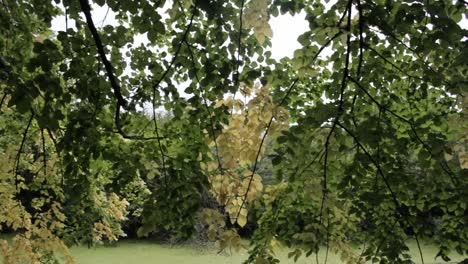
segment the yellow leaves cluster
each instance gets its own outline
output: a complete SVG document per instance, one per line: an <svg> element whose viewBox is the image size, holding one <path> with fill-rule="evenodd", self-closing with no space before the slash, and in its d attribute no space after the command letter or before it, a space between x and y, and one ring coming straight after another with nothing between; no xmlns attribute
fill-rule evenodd
<svg viewBox="0 0 468 264"><path fill-rule="evenodd" d="M269 25L268 4L268 0L256 0L252 1L246 6L243 18L243 23L245 27L253 29L254 35L259 43L263 44L266 38L270 38L274 35L271 26Z"/></svg>
<svg viewBox="0 0 468 264"><path fill-rule="evenodd" d="M27 262L35 264L40 264L40 255L36 254L34 251L31 241L27 238L23 236L15 236L11 244L4 240L0 240L0 251L3 256L3 263L8 264L14 264L18 263Z"/></svg>
<svg viewBox="0 0 468 264"><path fill-rule="evenodd" d="M251 170L261 157L264 151L264 133L271 135L287 127L288 123L288 114L285 109L275 105L269 93L268 86L256 86L251 88L242 83L241 90L245 96L250 96L253 91L254 95L246 105L240 100L228 98L217 103L217 107L226 106L235 110L232 115L229 123L216 139L222 170L218 171L218 165L215 161L207 164L212 193L220 205L224 206L231 222L243 226L247 224L248 213L247 206L257 201L263 190L262 177Z"/></svg>
<svg viewBox="0 0 468 264"><path fill-rule="evenodd" d="M448 120L451 131L451 135L452 139L451 143L446 146L444 155L446 160L449 161L453 160L458 161L461 169L468 169L468 135L467 131L468 127L465 116L466 116L466 111L468 104L468 99L465 98L461 106L462 108L462 112L461 116L452 117Z"/></svg>
<svg viewBox="0 0 468 264"><path fill-rule="evenodd" d="M101 209L103 210L101 219L94 224L93 232L93 236L96 241L102 241L104 238L110 241L117 241L119 236L124 235L118 223L126 219L127 210L126 210L129 203L124 199L120 199L120 197L114 193L110 193L107 197L102 195L95 198L99 200L95 203L101 205Z"/></svg>
<svg viewBox="0 0 468 264"><path fill-rule="evenodd" d="M117 235L116 235L111 226L109 222L105 220L102 220L95 223L94 224L93 232L94 234L94 239L97 241L101 241L105 238L106 238L110 241L117 241L118 239Z"/></svg>
<svg viewBox="0 0 468 264"><path fill-rule="evenodd" d="M232 107L238 112L233 114L229 124L217 138L218 148L223 160L223 167L230 169L234 169L240 166L249 165L253 164L262 153L264 149L259 150L261 143L262 135L272 119L268 133L271 134L288 127L288 113L284 108L276 106L268 92L268 86L255 87L255 95L245 106L240 100L236 100L229 98L220 101L216 104L218 107L222 105ZM243 87L244 92L250 89Z"/></svg>
<svg viewBox="0 0 468 264"><path fill-rule="evenodd" d="M215 210L206 208L204 208L201 212L201 218L208 226L208 233L207 235L210 240L215 240L219 237L219 233L225 226L224 216L219 212Z"/></svg>
<svg viewBox="0 0 468 264"><path fill-rule="evenodd" d="M61 253L65 259L65 263L70 264L76 263L75 259L71 255L67 247L59 237L52 235L47 240L39 239L33 239L24 235L16 235L11 243L4 240L0 240L0 252L3 257L3 263L8 264L27 263L40 264L42 263L41 259L45 253L49 252L54 254ZM47 234L47 231L43 232Z"/></svg>
<svg viewBox="0 0 468 264"><path fill-rule="evenodd" d="M20 202L14 199L13 196L5 193L0 193L0 224L4 224L9 227L15 230L22 228L30 229L31 222L30 221L30 216Z"/></svg>
<svg viewBox="0 0 468 264"><path fill-rule="evenodd" d="M452 148L453 152L457 157L458 155L458 160L461 168L464 169L468 169L468 134L466 134L462 137L461 137L459 141L454 144ZM448 154L446 154L446 159L450 160L451 158L452 160L453 156Z"/></svg>
<svg viewBox="0 0 468 264"><path fill-rule="evenodd" d="M32 205L38 213L32 216L21 203L20 201L15 198L19 189L27 189L26 184L19 184L17 190L15 184L15 177L12 177L14 168L13 162L16 150L13 146L9 146L0 158L0 225L5 225L15 231L22 231L16 235L10 243L5 240L0 240L0 254L5 264L16 263L41 263L41 259L44 254L52 254L61 253L65 258L65 263L76 263L64 242L55 234L64 228L65 215L62 213L62 209L60 204L47 198L47 192L44 192L44 197L37 197L32 201ZM32 184L37 184L41 186L45 189L50 186L57 177L55 174L51 175L40 174L38 173ZM51 154L49 159L53 160L54 158ZM53 172L52 167L49 173ZM21 181L21 177L16 177Z"/></svg>
<svg viewBox="0 0 468 264"><path fill-rule="evenodd" d="M74 257L72 257L68 248L65 244L54 232L64 228L65 215L61 211L61 205L54 201L46 212L39 213L32 218L18 203L18 207L23 211L23 215L18 215L11 217L16 221L13 225L14 230L25 229L24 233L16 235L11 243L4 240L0 240L0 251L5 264L21 263L24 261L28 263L41 263L42 254L53 253L51 254L61 253L65 258L65 262L69 264L75 263ZM9 213L15 215L19 211Z"/></svg>
<svg viewBox="0 0 468 264"><path fill-rule="evenodd" d="M122 221L125 220L126 210L126 209L129 204L126 200L127 199L120 199L115 193L111 193L108 198L109 204L109 209L108 209L110 217L118 221Z"/></svg>
<svg viewBox="0 0 468 264"><path fill-rule="evenodd" d="M226 225L224 219L224 215L217 211L212 209L204 208L201 212L201 218L208 226L208 233L207 235L210 240L216 240L219 244L220 249L222 250L228 247L236 250L237 251L246 246L243 245L240 237L236 231L231 229L227 230L225 228Z"/></svg>

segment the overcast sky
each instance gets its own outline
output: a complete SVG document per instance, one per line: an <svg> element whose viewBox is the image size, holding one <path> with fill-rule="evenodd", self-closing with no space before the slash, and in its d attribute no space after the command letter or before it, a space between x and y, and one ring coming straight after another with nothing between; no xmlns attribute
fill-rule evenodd
<svg viewBox="0 0 468 264"><path fill-rule="evenodd" d="M297 40L298 36L308 30L308 26L305 20L305 14L293 16L288 14L283 16L273 17L270 20L270 24L273 30L272 47L271 49L272 55L275 59L280 59L286 56L292 57L295 50L301 47ZM115 24L117 23L111 10L107 14L107 7L101 7L94 5L92 13L93 19L97 27L104 25ZM55 18L52 22L52 29L55 31L65 31L65 16L61 16ZM70 27L74 27L74 22L69 19L68 26Z"/></svg>
<svg viewBox="0 0 468 264"><path fill-rule="evenodd" d="M298 36L310 29L305 19L305 14L303 13L294 16L288 14L275 17L271 17L269 22L273 30L272 45L271 50L273 58L278 60L284 57L292 57L295 50L302 47L297 40ZM113 25L117 24L114 13L106 7L100 7L96 5L93 5L92 16L97 27L108 25ZM57 31L64 31L66 27L64 16L58 16L52 22L52 30ZM468 27L468 19L464 17L459 25L466 30ZM180 95L183 97L187 96L184 92L185 84L178 84L181 86L179 90ZM146 37L135 37L135 44L145 42ZM332 5L334 1L332 0L325 4L327 9ZM74 27L74 21L70 20L68 22L68 27ZM324 56L331 52L328 50L324 50ZM170 1L166 2L169 6ZM166 17L162 13L163 18Z"/></svg>

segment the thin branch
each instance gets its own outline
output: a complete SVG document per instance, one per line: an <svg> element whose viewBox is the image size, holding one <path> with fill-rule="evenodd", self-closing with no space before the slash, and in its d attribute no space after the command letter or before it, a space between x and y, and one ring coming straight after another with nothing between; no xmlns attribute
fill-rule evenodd
<svg viewBox="0 0 468 264"><path fill-rule="evenodd" d="M424 261L422 250L421 247L418 237L418 236L416 231L414 231L415 234L414 235L418 249L420 255L421 261L422 264L426 263Z"/></svg>
<svg viewBox="0 0 468 264"><path fill-rule="evenodd" d="M101 24L101 27L103 27L106 19L107 19L108 14L110 9L110 7L108 7L104 17Z"/></svg>
<svg viewBox="0 0 468 264"><path fill-rule="evenodd" d="M42 144L43 152L43 160L44 176L47 176L47 156L45 140L44 133L44 129L42 128L40 129L41 135Z"/></svg>
<svg viewBox="0 0 468 264"><path fill-rule="evenodd" d="M368 49L372 51L379 57L387 63L389 64L400 72L407 76L408 77L423 81L425 80L421 77L412 75L408 73L394 63L389 60L384 56L381 54L376 50L369 45L370 44L365 43L364 46Z"/></svg>
<svg viewBox="0 0 468 264"><path fill-rule="evenodd" d="M7 94L5 91L0 101L0 113L2 113L2 107L7 95Z"/></svg>
<svg viewBox="0 0 468 264"><path fill-rule="evenodd" d="M160 78L153 87L153 96L152 105L153 117L154 129L156 134L158 145L162 161L163 178L167 186L167 176L165 156L159 134L159 131L156 118L156 93L160 83L164 80L166 76L172 68L175 62L179 55L182 45L188 34L192 25L195 14L195 8L194 6L190 20L189 24L186 29L179 44L173 57L169 65L166 70Z"/></svg>
<svg viewBox="0 0 468 264"><path fill-rule="evenodd" d="M113 72L113 68L110 62L107 58L105 52L101 39L94 24L91 14L91 8L87 0L79 0L80 2L81 9L85 16L89 30L90 30L94 40L100 57L105 67L105 69L115 96L117 100L118 108L122 107L126 108L127 102L122 95L120 85L119 85L115 76Z"/></svg>
<svg viewBox="0 0 468 264"><path fill-rule="evenodd" d="M114 121L116 125L117 131L122 137L126 139L139 140L154 140L152 139L160 140L160 136L152 137L145 137L134 135L129 135L124 132L120 121L121 108L127 108L127 102L124 98L121 92L121 88L113 71L113 68L109 60L107 59L102 41L98 33L93 21L91 13L91 8L87 0L79 0L80 2L81 9L85 16L87 24L97 48L99 57L104 65L109 80L116 100L116 108L115 112Z"/></svg>
<svg viewBox="0 0 468 264"><path fill-rule="evenodd" d="M380 108L388 112L398 119L405 123L409 125L416 139L424 148L430 155L433 159L437 160L429 145L423 141L417 132L415 128L413 123L409 120L403 117L392 110L384 106L380 103L356 80L350 76L347 77L360 88L370 99L370 100ZM456 186L458 185L458 181L454 174L451 170L446 161L439 161L440 166L446 174L450 176L452 183Z"/></svg>
<svg viewBox="0 0 468 264"><path fill-rule="evenodd" d="M385 241L386 240L382 238L381 241L377 247L375 251L374 257L372 258L376 258L378 253L382 247ZM393 233L393 231L395 228L397 223L399 222L397 218L395 218L395 220L390 228L390 232L388 233ZM360 260L363 255L364 253L364 251L362 251L360 256L359 258Z"/></svg>
<svg viewBox="0 0 468 264"><path fill-rule="evenodd" d="M383 172L383 171L378 161L376 161L368 151L364 147L360 141L354 133L352 132L346 127L340 123L337 123L337 125L347 132L355 141L365 154L371 162L376 168L378 173L381 177L382 178L387 189L390 193L394 204L396 209L396 213L399 218L406 221L411 227L414 226L409 219L406 219L398 209L402 207L401 206L394 191L392 189L388 180ZM422 257L422 251L421 251L416 230L415 231L413 227L414 235L417 241L420 252L422 263L424 263L424 261Z"/></svg>
<svg viewBox="0 0 468 264"><path fill-rule="evenodd" d="M426 68L430 70L434 73L440 76L441 74L438 73L429 63L424 60L423 56L421 56L419 52L416 51L416 50L409 46L391 32L385 32L381 30L378 30L370 28L372 31L380 33L385 35L393 39L399 43L403 46L408 50L412 52L421 62ZM442 80L446 85L451 86L451 85L448 81L444 80Z"/></svg>
<svg viewBox="0 0 468 264"><path fill-rule="evenodd" d="M178 5L179 6L184 18L186 18L186 15L183 7L180 1L178 0L176 0L176 1Z"/></svg>
<svg viewBox="0 0 468 264"><path fill-rule="evenodd" d="M320 225L322 222L322 217L324 204L328 190L327 185L328 159L330 139L343 112L344 94L347 84L347 78L349 71L349 66L351 54L351 27L352 5L352 1L350 0L348 3L345 13L347 13L347 20L346 31L348 32L346 41L347 49L344 69L341 83L339 103L337 113L329 133L328 134L325 143L325 149L323 171L323 193L320 211Z"/></svg>
<svg viewBox="0 0 468 264"><path fill-rule="evenodd" d="M60 164L62 163L61 158L60 152L58 146L58 144L54 136L49 128L46 128L46 129L48 133L49 137L52 141L58 157ZM61 182L62 190L64 187L64 174L62 166L59 166L61 171Z"/></svg>
<svg viewBox="0 0 468 264"><path fill-rule="evenodd" d="M387 188L391 195L396 208L400 208L400 203L399 203L395 193L392 188L381 167L375 160L365 147L362 144L355 134L352 132L346 127L339 122L337 122L337 125L347 132L355 141L356 143L359 147L365 154L371 162L376 168L379 175L380 175L384 182Z"/></svg>
<svg viewBox="0 0 468 264"><path fill-rule="evenodd" d="M237 48L238 46L237 58L236 71L234 75L234 81L235 91L233 96L233 100L235 99L238 89L239 91L240 85L240 80L239 82L240 74L240 63L241 65L240 57L242 50L242 44L241 40L242 40L243 19L243 12L245 0L241 0L240 12L239 21L239 27L238 32L239 30ZM230 115L232 115L234 110L234 105L230 111Z"/></svg>
<svg viewBox="0 0 468 264"><path fill-rule="evenodd" d="M32 121L35 115L34 116L34 112L31 112L31 115L26 127L22 135L22 139L19 150L18 151L15 160L14 174L15 180L15 185L16 191L19 191L18 185L19 181L17 176L18 176L19 165L20 161L21 153L23 149L27 136L29 129L32 123Z"/></svg>
<svg viewBox="0 0 468 264"><path fill-rule="evenodd" d="M329 251L329 246L330 226L330 218L329 213L330 209L328 207L327 210L327 226L326 243L326 250L325 255L324 264L327 264L328 257Z"/></svg>
<svg viewBox="0 0 468 264"><path fill-rule="evenodd" d="M257 154L256 160L254 164L254 169L247 188L243 201L241 205L237 214L236 219L238 218L239 214L245 203L246 197L250 189L250 188L257 165L258 161L258 157L265 138L267 134L268 130L269 127L267 125L267 129L262 139L259 150ZM342 34L342 32L338 32L321 47L312 59L310 63L314 63L315 61L324 49L335 39ZM291 92L294 90L296 82L300 81L297 77L293 82L293 83L288 90L286 94L282 99L278 105L282 105ZM341 23L345 16L346 12L344 12L338 23L338 25ZM314 159L310 164L311 165L319 155L318 153L317 155ZM269 125L271 126L271 121L270 119ZM279 215L279 211L278 209L278 214L276 215Z"/></svg>
<svg viewBox="0 0 468 264"><path fill-rule="evenodd" d="M390 193L394 204L396 208L396 212L399 217L400 218L407 221L407 222L410 226L414 226L409 219L404 218L404 216L400 213L398 209L401 207L399 202L395 193L390 185L388 180L384 174L382 169L380 165L364 147L361 143L357 136L344 126L340 123L337 123L338 127L339 126L349 134L363 151L371 162L376 168L378 173L381 177L385 183L386 187ZM420 250L420 246L418 241L417 241L421 256L423 262L424 264L424 261L422 257L422 251ZM416 230L412 229L414 230L416 240L418 240Z"/></svg>
<svg viewBox="0 0 468 264"><path fill-rule="evenodd" d="M179 55L182 46L184 41L186 38L193 24L193 21L195 14L196 7L194 7L192 13L189 24L188 24L186 29L178 45L175 53L169 65L166 70L163 74L156 82L153 86L153 90L155 90L159 87L160 83L164 80L166 76L172 68L175 62Z"/></svg>
<svg viewBox="0 0 468 264"><path fill-rule="evenodd" d="M216 157L218 164L218 168L222 176L223 174L224 176L224 171L219 153L219 149L218 144L216 138L214 126L214 121L213 116L208 106L208 103L204 94L204 90L202 88L201 91L201 96L204 102L204 105L208 114L210 118L210 125L211 135L215 145L215 151ZM198 76L198 71L195 62L196 62L195 57L193 53L192 48L186 40L185 39L185 43L189 51L191 57L192 65L195 70L195 77L198 83L200 84L200 80Z"/></svg>
<svg viewBox="0 0 468 264"><path fill-rule="evenodd" d="M250 190L251 185L253 181L254 176L257 169L260 154L267 135L272 124L274 117L275 117L273 113L267 125L264 133L260 143L259 148L257 152L253 168L252 173L250 177L249 182L247 186L246 191L243 198L235 219L239 219L238 218L240 214L241 210L245 204L246 200L247 200L247 196ZM276 108L282 105L282 104L289 95L290 93L293 89L298 81L296 78L287 91L283 98L280 102L275 108Z"/></svg>
<svg viewBox="0 0 468 264"><path fill-rule="evenodd" d="M241 0L240 12L239 21L239 29L238 40L237 47L238 45L237 62L237 67L235 76L235 83L234 83L237 87L239 84L239 77L240 73L239 71L241 62L240 59L240 55L242 51L242 45L241 41L242 39L243 19L243 12L245 0Z"/></svg>
<svg viewBox="0 0 468 264"><path fill-rule="evenodd" d="M319 160L321 160L321 158L322 158L324 154L322 153L323 151L323 149L321 149L314 157L311 162L304 167L301 172L296 175L294 175L294 179L296 177L300 177L309 167L313 165L321 153L322 155L320 159ZM290 178L291 180L291 177Z"/></svg>
<svg viewBox="0 0 468 264"><path fill-rule="evenodd" d="M156 134L158 146L160 152L162 164L162 169L164 181L165 185L167 185L167 175L166 166L165 155L162 146L161 141L159 135L159 131L156 118L155 108L153 106L153 115L154 129Z"/></svg>
<svg viewBox="0 0 468 264"><path fill-rule="evenodd" d="M363 32L364 28L362 7L361 5L361 1L359 0L357 0L357 7L359 15L359 59L357 71L357 78L359 79L361 74L361 70L363 61L363 49L364 43Z"/></svg>

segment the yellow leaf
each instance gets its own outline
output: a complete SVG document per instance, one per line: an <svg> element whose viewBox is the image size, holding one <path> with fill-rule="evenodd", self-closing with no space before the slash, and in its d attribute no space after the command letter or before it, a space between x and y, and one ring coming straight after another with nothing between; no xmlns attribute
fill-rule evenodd
<svg viewBox="0 0 468 264"><path fill-rule="evenodd" d="M244 208L242 208L239 213L239 215L247 216L248 214L248 210Z"/></svg>
<svg viewBox="0 0 468 264"><path fill-rule="evenodd" d="M270 38L273 37L273 32L269 24L267 23L265 27L264 26L263 34L268 37Z"/></svg>
<svg viewBox="0 0 468 264"><path fill-rule="evenodd" d="M239 226L244 227L246 225L247 221L247 217L243 215L239 214L237 221L237 224L238 222Z"/></svg>
<svg viewBox="0 0 468 264"><path fill-rule="evenodd" d="M257 40L261 45L264 43L265 39L265 35L264 35L261 33L254 33Z"/></svg>

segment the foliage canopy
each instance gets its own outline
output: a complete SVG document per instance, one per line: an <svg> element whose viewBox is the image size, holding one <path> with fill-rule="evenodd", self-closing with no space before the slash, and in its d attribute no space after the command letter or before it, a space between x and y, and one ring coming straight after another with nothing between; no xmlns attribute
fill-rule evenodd
<svg viewBox="0 0 468 264"><path fill-rule="evenodd" d="M25 259L38 263L51 261L60 250L72 264L67 245L117 239L124 234L123 227L128 217L138 218L138 235L142 237L161 230L183 240L192 234L200 218L208 228L208 237L217 240L222 248L243 246L237 230L247 225L255 226L247 263L276 263L274 250L277 245L298 246L289 255L294 259L315 253L322 247L340 252L346 262L411 263L406 242L411 239L432 241L441 247L438 256L447 261L450 251L468 254L467 171L468 167L466 110L467 104L467 31L460 26L468 4L464 1L443 1L341 0L336 1L242 0L226 1L196 0L152 1L82 0L76 1L0 0L0 227L17 233L13 242L0 241L0 249L7 264ZM273 59L269 50L273 33L268 21L271 16L304 12L310 29L298 38L301 45L292 58ZM101 27L93 18L92 8L106 6L115 13L117 23ZM266 184L261 166L270 162L276 179ZM66 30L55 32L51 30L51 20L58 17L66 21ZM366 246L359 254L350 247L355 242ZM162 107L171 115L162 119L158 112Z"/></svg>

